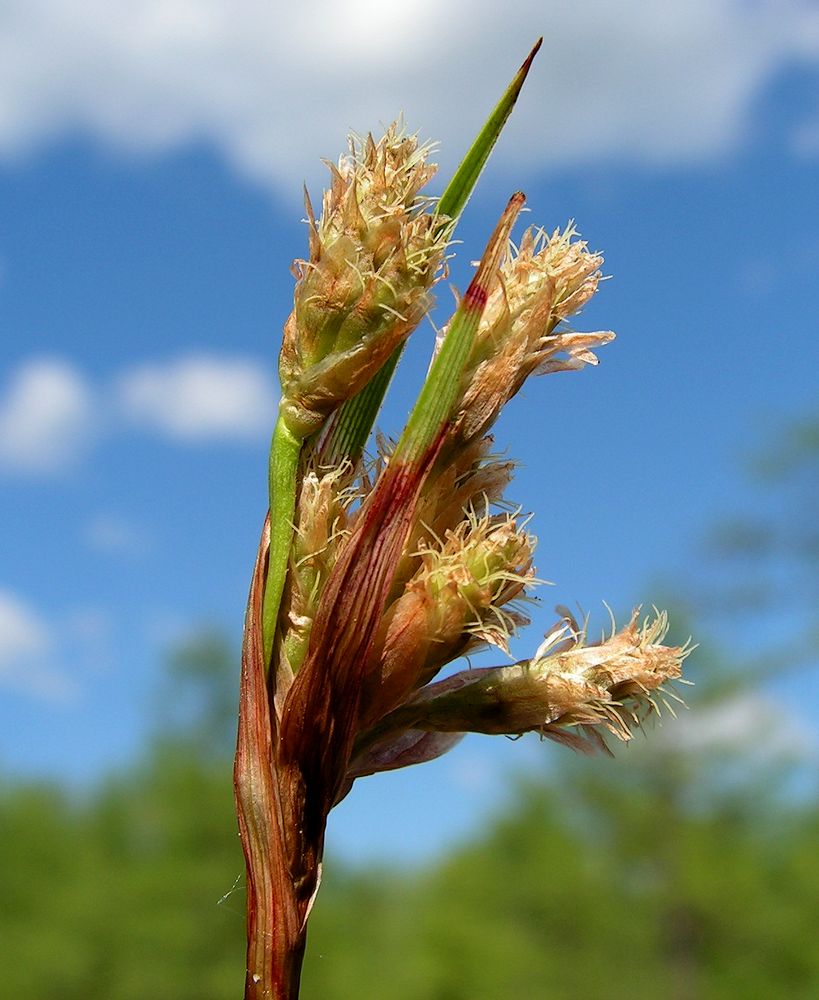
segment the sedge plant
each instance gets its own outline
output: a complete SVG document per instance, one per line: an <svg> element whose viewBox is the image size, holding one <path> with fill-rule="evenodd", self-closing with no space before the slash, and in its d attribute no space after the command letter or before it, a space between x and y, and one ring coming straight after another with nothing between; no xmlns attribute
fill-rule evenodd
<svg viewBox="0 0 819 1000"><path fill-rule="evenodd" d="M503 500L514 466L495 455L491 429L503 407L532 375L573 370L598 363L594 351L614 339L611 331L578 332L568 324L597 291L603 262L570 227L552 232L529 227L514 244L511 233L525 200L514 193L491 234L472 279L438 338L430 369L404 429L394 442L377 435L371 455L367 450L376 417L406 340L433 306L432 289L444 278L457 221L524 83L539 42L513 80L439 199L423 193L435 174L429 147L394 123L379 140L355 138L335 167L317 212L306 195L308 256L295 262L294 306L285 326L279 364L281 400L270 452L270 501L254 570L245 624L235 782L238 817L247 870L247 1000L293 1000L297 997L309 914L319 888L327 815L361 777L437 758L469 732L515 736L531 732L578 749L607 748L606 738L627 740L653 709L664 684L679 677L686 649L664 645L666 618L656 612L593 644L566 611L530 659L491 668L468 669L438 677L448 664L487 644L508 652L510 637L527 621L521 602L534 582L533 539L525 519Z"/></svg>

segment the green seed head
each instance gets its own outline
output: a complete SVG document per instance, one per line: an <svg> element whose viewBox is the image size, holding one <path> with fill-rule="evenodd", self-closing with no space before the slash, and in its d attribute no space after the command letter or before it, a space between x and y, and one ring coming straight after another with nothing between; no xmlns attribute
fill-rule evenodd
<svg viewBox="0 0 819 1000"><path fill-rule="evenodd" d="M307 198L310 259L297 261L293 267L297 278L293 311L286 325L279 366L282 386L282 413L290 430L300 438L316 431L333 410L363 387L431 307L430 287L440 275L446 246L446 227L428 211L429 201L418 194L437 169L426 161L431 150L394 123L380 141L351 139L350 152L331 169L331 186L325 193L318 221Z"/></svg>

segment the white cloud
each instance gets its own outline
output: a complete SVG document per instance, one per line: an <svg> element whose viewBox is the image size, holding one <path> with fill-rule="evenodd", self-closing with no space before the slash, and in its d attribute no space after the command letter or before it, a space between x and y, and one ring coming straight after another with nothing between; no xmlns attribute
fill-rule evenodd
<svg viewBox="0 0 819 1000"><path fill-rule="evenodd" d="M738 751L747 760L759 764L783 758L804 759L815 757L818 751L816 736L793 709L789 712L783 705L777 703L774 696L758 692L744 692L714 705L697 707L694 711L679 713L678 718L664 726L660 734L651 734L673 749L688 752Z"/></svg>
<svg viewBox="0 0 819 1000"><path fill-rule="evenodd" d="M744 138L756 96L777 73L798 61L819 59L819 12L812 0L652 0L599 0L583 4L559 0L545 8L541 0L518 0L503 6L484 0L417 1L411 5L397 0L317 0L296 5L252 0L10 0L0 8L0 151L12 155L70 130L82 130L128 149L163 149L199 139L215 143L237 167L260 179L291 190L320 155L333 154L348 127L367 129L405 109L409 121L446 140L449 156L457 156L532 42L542 32L547 36L528 89L499 153L501 158L547 165L616 156L642 161L672 161L720 154Z"/></svg>
<svg viewBox="0 0 819 1000"><path fill-rule="evenodd" d="M276 396L273 390L273 373L246 359L193 356L162 365L148 365L132 369L121 376L116 387L119 405L126 416L133 421L178 439L187 441L241 438L251 439L269 433L274 421Z"/></svg>
<svg viewBox="0 0 819 1000"><path fill-rule="evenodd" d="M84 377L70 365L58 359L34 359L23 364L13 375L0 399L0 468L19 473L43 474L59 471L69 466L86 446L93 429L93 405L92 394Z"/></svg>
<svg viewBox="0 0 819 1000"><path fill-rule="evenodd" d="M140 527L123 516L113 513L99 513L92 517L85 526L84 533L86 542L93 550L112 555L142 555L150 545L148 534Z"/></svg>
<svg viewBox="0 0 819 1000"><path fill-rule="evenodd" d="M6 664L18 658L46 653L50 642L48 629L44 622L29 608L7 591L0 590L0 664Z"/></svg>
<svg viewBox="0 0 819 1000"><path fill-rule="evenodd" d="M18 475L52 475L68 470L83 456L94 439L121 431L124 421L182 443L259 440L269 434L274 424L276 403L275 372L248 358L211 355L189 355L168 362L136 365L112 377L109 384L93 388L89 379L71 364L61 359L29 359L11 372L0 392L0 472ZM122 519L102 515L87 525L86 538L94 548L110 551L132 551L145 543L143 533ZM107 395L108 405L101 404Z"/></svg>
<svg viewBox="0 0 819 1000"><path fill-rule="evenodd" d="M68 677L53 667L50 661L51 652L54 644L51 629L38 613L9 591L0 589L0 683L8 687L51 700L62 701L74 696L75 686Z"/></svg>

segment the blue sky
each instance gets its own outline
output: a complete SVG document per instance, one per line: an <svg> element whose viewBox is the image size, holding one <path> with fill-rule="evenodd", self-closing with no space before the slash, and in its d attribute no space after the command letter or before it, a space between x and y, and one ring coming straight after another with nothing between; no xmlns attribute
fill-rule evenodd
<svg viewBox="0 0 819 1000"><path fill-rule="evenodd" d="M238 636L265 498L266 448L276 402L275 361L293 290L289 262L304 252L301 183L317 194L325 177L319 158L339 155L347 129L374 130L403 110L409 125L442 142L439 160L445 178L534 39L548 35L524 95L464 217L453 279L462 286L511 190L525 190L533 222L552 228L573 219L613 275L575 325L618 331L595 370L538 379L508 408L496 440L523 464L509 496L535 513L539 575L554 582L516 652L531 651L557 603L580 604L602 623L604 599L620 613L652 599L651 578L697 580L696 546L709 519L749 507L739 462L778 422L816 408L819 361L819 12L812 2L689 2L512 3L503 16L486 3L313 3L296 12L257 2L162 0L13 0L0 19L0 773L49 775L79 785L134 756L144 739L166 649L205 624ZM501 791L507 766L559 750L475 739L434 765L366 783L344 803L330 833L338 850L356 856L388 843L409 857L463 831ZM426 367L433 331L427 326L414 337L381 424L398 430ZM408 819L419 810L435 819L422 831Z"/></svg>

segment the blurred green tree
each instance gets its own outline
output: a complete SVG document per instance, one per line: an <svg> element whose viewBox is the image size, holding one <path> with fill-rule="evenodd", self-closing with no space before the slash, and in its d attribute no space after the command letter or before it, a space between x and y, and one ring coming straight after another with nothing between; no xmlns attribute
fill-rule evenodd
<svg viewBox="0 0 819 1000"><path fill-rule="evenodd" d="M241 892L237 901L229 892L244 871L233 811L230 754L235 722L236 657L221 639L205 633L173 652L163 702L171 706L143 760L126 773L112 775L89 797L73 801L57 789L46 786L11 786L0 792L0 995L24 1000L95 1000L195 1000L235 996L243 977L244 912Z"/></svg>
<svg viewBox="0 0 819 1000"><path fill-rule="evenodd" d="M588 762L554 746L542 748L554 766L543 779L519 779L512 803L472 840L418 870L349 870L331 861L311 927L303 994L306 1000L505 1000L510 997L601 1000L814 998L819 992L819 958L814 939L819 920L819 806L809 771L813 763L788 718L779 718L755 684L766 673L703 645L689 662L698 685L687 696L693 711L608 760ZM141 761L80 799L49 785L8 784L0 788L0 994L20 1000L229 1000L240 995L244 960L243 864L233 817L230 760L235 728L236 653L217 635L205 633L172 653L152 742ZM800 432L780 444L776 498L760 505L767 541L758 556L745 547L719 560L728 577L781 579L765 596L772 601L796 581L789 623L809 656L812 619L809 587L818 556L811 513L819 464L819 437ZM779 662L772 646L765 654L768 667Z"/></svg>

